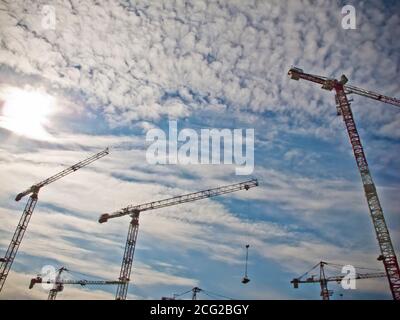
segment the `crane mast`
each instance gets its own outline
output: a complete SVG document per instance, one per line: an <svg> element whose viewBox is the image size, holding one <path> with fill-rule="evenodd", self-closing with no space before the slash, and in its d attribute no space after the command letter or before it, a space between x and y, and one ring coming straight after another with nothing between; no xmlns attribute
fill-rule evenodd
<svg viewBox="0 0 400 320"><path fill-rule="evenodd" d="M194 287L192 290L192 300L197 300L197 293L199 293L203 290L198 287Z"/></svg>
<svg viewBox="0 0 400 320"><path fill-rule="evenodd" d="M38 194L41 188L51 183L56 181L65 176L80 169L110 153L107 147L106 149L82 161L77 163L72 166L45 180L32 186L28 189L18 194L15 200L18 201L25 196L30 194L30 196L25 207L16 229L7 250L4 258L0 259L1 263L0 268L0 292L1 292L18 250L38 200Z"/></svg>
<svg viewBox="0 0 400 320"><path fill-rule="evenodd" d="M369 210L373 223L381 254L378 259L383 261L393 298L400 301L400 271L398 262L386 223L376 188L371 175L353 115L347 94L353 93L400 107L400 100L382 95L374 92L352 86L345 85L348 80L343 74L340 80L322 77L305 73L300 68L293 68L289 70L288 75L294 80L304 79L316 83L321 84L322 88L330 91L334 90L337 110L339 115L342 115L352 147L354 156L360 173Z"/></svg>
<svg viewBox="0 0 400 320"><path fill-rule="evenodd" d="M53 288L49 290L48 300L55 300L58 292L64 291L63 290L64 287L62 282L61 281L61 275L63 271L67 271L68 270L64 267L63 267L58 270L54 284Z"/></svg>
<svg viewBox="0 0 400 320"><path fill-rule="evenodd" d="M129 225L128 233L122 262L119 279L121 281L118 285L116 293L116 300L125 300L127 295L128 288L137 238L139 226L139 216L140 212L145 211L152 210L185 203L203 199L221 195L234 192L241 190L247 190L258 185L257 179L251 179L251 180L239 183L187 194L162 200L138 205L132 205L110 214L106 213L101 215L99 219L99 223L107 222L110 219L127 215L131 215L131 221Z"/></svg>
<svg viewBox="0 0 400 320"><path fill-rule="evenodd" d="M125 300L126 298L129 284L134 254L135 249L136 245L139 226L139 212L134 212L131 216L131 221L129 225L128 233L121 267L120 272L119 279L121 282L117 287L116 296L116 300Z"/></svg>
<svg viewBox="0 0 400 320"><path fill-rule="evenodd" d="M322 296L322 300L329 300L330 298L331 292L328 290L327 281L324 268L324 264L322 261L320 264L320 279L319 284L320 282L321 291L320 295Z"/></svg>
<svg viewBox="0 0 400 320"><path fill-rule="evenodd" d="M43 277L39 276L30 280L29 290L33 288L35 284L40 283L50 284L54 284L53 288L49 290L48 300L55 300L57 296L58 292L63 291L65 285L79 285L83 286L90 285L115 285L120 283L120 281L95 280L75 280L61 279L61 275L63 271L69 271L64 266L58 270L56 275L55 280L51 280L51 279L43 281Z"/></svg>

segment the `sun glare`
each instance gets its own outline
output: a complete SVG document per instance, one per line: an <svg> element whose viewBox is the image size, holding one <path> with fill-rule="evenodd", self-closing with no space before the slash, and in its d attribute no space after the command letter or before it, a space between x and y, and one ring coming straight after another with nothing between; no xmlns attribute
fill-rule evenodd
<svg viewBox="0 0 400 320"><path fill-rule="evenodd" d="M17 134L26 136L34 139L45 140L49 140L51 136L46 129L49 115L54 111L55 99L49 95L41 91L35 90L24 90L16 88L11 88L2 93L1 101L2 99L3 101L2 113L0 117L0 126Z"/></svg>

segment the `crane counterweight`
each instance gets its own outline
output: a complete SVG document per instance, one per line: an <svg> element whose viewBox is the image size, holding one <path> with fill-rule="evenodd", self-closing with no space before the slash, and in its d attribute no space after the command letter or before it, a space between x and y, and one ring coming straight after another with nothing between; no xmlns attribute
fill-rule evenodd
<svg viewBox="0 0 400 320"><path fill-rule="evenodd" d="M102 214L99 218L98 222L100 223L104 223L108 221L109 215L108 213L103 213L105 214Z"/></svg>

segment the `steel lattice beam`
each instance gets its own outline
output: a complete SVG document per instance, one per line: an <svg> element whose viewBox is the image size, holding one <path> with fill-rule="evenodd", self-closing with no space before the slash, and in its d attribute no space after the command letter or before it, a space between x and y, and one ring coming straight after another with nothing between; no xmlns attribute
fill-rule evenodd
<svg viewBox="0 0 400 320"><path fill-rule="evenodd" d="M2 263L0 267L0 292L3 287L8 275L17 252L26 230L29 222L32 215L38 199L37 193L35 191L29 198L19 222L9 245Z"/></svg>
<svg viewBox="0 0 400 320"><path fill-rule="evenodd" d="M134 213L157 209L175 205L194 201L212 197L237 191L246 189L247 190L258 185L257 179L253 179L241 183L229 185L225 186L192 193L187 194L166 199L143 204L137 205L131 205L124 208L115 212L110 214L106 213L101 215L98 222L102 223L106 222L110 219L127 215L130 215Z"/></svg>
<svg viewBox="0 0 400 320"><path fill-rule="evenodd" d="M124 300L126 299L130 278L134 254L137 238L139 226L139 212L132 213L132 218L129 227L127 239L125 247L123 259L121 267L119 279L122 282L117 286L116 296L116 300Z"/></svg>
<svg viewBox="0 0 400 320"><path fill-rule="evenodd" d="M345 123L350 141L363 184L365 194L370 213L375 229L376 235L380 249L383 262L388 278L394 300L400 300L400 273L396 255L392 243L383 213L376 188L371 175L366 158L356 126L353 116L352 111L342 84L338 83L335 87L337 98L343 119Z"/></svg>

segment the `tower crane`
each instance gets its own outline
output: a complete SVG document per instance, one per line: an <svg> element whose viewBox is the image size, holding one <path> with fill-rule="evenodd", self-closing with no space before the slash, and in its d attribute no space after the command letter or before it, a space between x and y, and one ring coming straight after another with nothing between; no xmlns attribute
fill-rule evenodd
<svg viewBox="0 0 400 320"><path fill-rule="evenodd" d="M347 97L348 94L355 94L400 107L400 100L367 90L345 84L349 81L346 76L342 75L340 80L304 73L302 69L294 67L289 70L288 74L291 79L295 80L304 79L322 85L322 89L330 91L334 90L337 112L343 118L361 177L366 198L380 249L380 253L378 260L383 261L393 298L400 301L400 271L398 261L393 246L375 185L372 178L353 115L349 101Z"/></svg>
<svg viewBox="0 0 400 320"><path fill-rule="evenodd" d="M40 275L35 278L31 279L29 289L33 288L35 284L39 283L54 284L53 288L49 290L48 300L55 300L58 293L63 291L65 285L79 285L83 286L90 285L115 285L120 283L120 281L116 281L94 280L74 280L62 279L61 276L62 272L69 271L66 267L61 267L57 272L56 276L54 280L48 279L50 280L44 280Z"/></svg>
<svg viewBox="0 0 400 320"><path fill-rule="evenodd" d="M226 296L208 291L207 291L196 286L189 290L179 294L173 294L173 297L162 297L161 300L176 300L176 298L180 297L187 294L191 292L192 293L191 298L191 300L197 300L197 295L198 293L202 293L213 299L213 300L218 299L224 299L233 300L235 299Z"/></svg>
<svg viewBox="0 0 400 320"><path fill-rule="evenodd" d="M76 171L101 158L110 153L108 147L106 149L82 161L77 163L70 167L32 186L26 190L18 194L15 199L17 201L21 200L25 196L30 195L22 215L7 250L4 258L0 259L1 264L0 269L0 292L1 292L19 247L24 235L33 212L38 200L38 194L40 189Z"/></svg>
<svg viewBox="0 0 400 320"><path fill-rule="evenodd" d="M321 294L322 300L329 300L333 292L334 291L328 290L328 282L335 282L340 283L347 275L339 275L331 276L327 277L325 271L325 266L343 267L340 265L321 261L314 266L308 271L301 276L290 281L296 290L300 283L319 283L321 288ZM376 272L374 273L358 273L351 279L362 279L377 278L386 277L386 272ZM314 270L318 268L319 266L319 277L315 278L315 275L312 275L306 278L303 278L311 273Z"/></svg>
<svg viewBox="0 0 400 320"><path fill-rule="evenodd" d="M201 191L187 194L153 202L137 205L131 205L115 212L110 214L106 213L102 214L99 219L99 223L104 223L111 219L128 215L131 217L131 221L129 225L128 234L125 247L123 259L121 267L119 279L122 282L117 286L116 300L125 300L127 293L134 254L137 239L139 224L139 214L144 211L152 210L176 205L212 197L243 190L248 190L259 185L257 179L251 179L251 180L243 182Z"/></svg>

